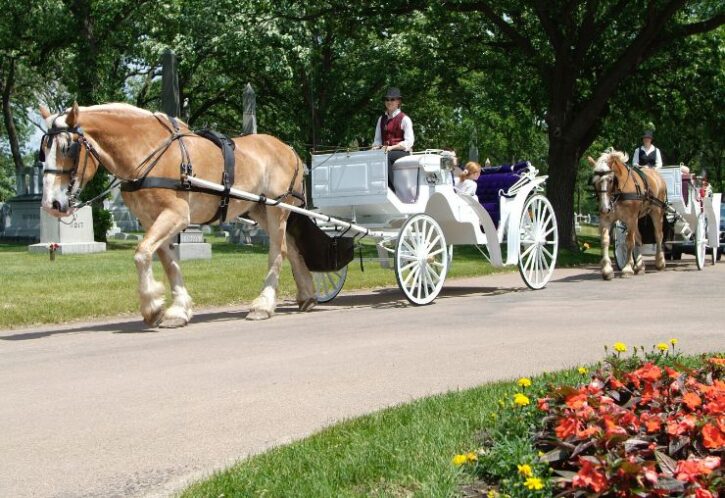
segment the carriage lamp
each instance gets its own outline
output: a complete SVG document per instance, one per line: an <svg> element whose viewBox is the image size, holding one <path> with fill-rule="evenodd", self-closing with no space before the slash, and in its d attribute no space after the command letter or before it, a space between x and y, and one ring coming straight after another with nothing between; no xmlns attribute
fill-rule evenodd
<svg viewBox="0 0 725 498"><path fill-rule="evenodd" d="M456 158L455 153L448 151L442 151L441 154L440 166L442 170L453 170L455 163Z"/></svg>

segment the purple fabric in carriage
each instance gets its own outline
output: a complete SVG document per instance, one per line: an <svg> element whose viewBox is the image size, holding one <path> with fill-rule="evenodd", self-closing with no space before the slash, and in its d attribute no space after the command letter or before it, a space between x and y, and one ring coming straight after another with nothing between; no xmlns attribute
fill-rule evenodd
<svg viewBox="0 0 725 498"><path fill-rule="evenodd" d="M500 213L499 192L507 192L512 185L517 182L523 172L528 166L528 162L522 162L511 165L510 164L487 168L482 169L480 176L477 181L477 185L476 195L480 203L487 211L491 216L497 228L500 220Z"/></svg>

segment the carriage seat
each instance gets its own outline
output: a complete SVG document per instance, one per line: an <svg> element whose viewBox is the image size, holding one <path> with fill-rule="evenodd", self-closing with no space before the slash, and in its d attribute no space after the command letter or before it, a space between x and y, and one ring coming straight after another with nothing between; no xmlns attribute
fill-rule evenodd
<svg viewBox="0 0 725 498"><path fill-rule="evenodd" d="M481 169L481 174L477 181L477 185L476 195L480 203L490 215L497 228L500 220L500 207L499 198L502 193L506 193L511 186L515 184L529 167L529 163L526 161L513 164L509 164Z"/></svg>

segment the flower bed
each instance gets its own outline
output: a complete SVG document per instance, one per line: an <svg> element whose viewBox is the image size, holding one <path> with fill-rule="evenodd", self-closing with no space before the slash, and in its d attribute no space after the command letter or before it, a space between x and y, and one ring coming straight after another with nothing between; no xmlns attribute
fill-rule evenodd
<svg viewBox="0 0 725 498"><path fill-rule="evenodd" d="M454 463L472 467L488 486L478 486L489 496L684 496L700 498L714 498L725 485L721 461L725 450L725 358L708 358L697 369L683 365L674 350L676 339L670 344L659 344L649 353L635 349L632 355L624 358L627 346L618 342L601 366L584 382L562 385L532 384L528 378L519 380L520 392L513 393L510 401L502 400L500 414L490 413L491 427L482 433L482 448L463 462L460 458ZM582 380L588 372L583 366L577 372ZM535 407L529 403L530 397L538 397Z"/></svg>

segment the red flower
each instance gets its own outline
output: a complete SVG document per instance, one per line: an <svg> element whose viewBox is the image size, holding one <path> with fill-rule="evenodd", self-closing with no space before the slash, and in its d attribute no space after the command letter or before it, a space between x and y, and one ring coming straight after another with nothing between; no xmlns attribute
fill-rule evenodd
<svg viewBox="0 0 725 498"><path fill-rule="evenodd" d="M570 436L576 434L580 430L581 424L579 421L572 417L570 418L565 418L559 423L555 429L556 435L561 439L565 439Z"/></svg>
<svg viewBox="0 0 725 498"><path fill-rule="evenodd" d="M709 491L705 489L701 488L697 488L695 491L695 498L714 498L712 493Z"/></svg>
<svg viewBox="0 0 725 498"><path fill-rule="evenodd" d="M673 419L668 420L667 425L667 433L672 436L678 436L690 431L694 430L696 423L696 418L692 415L689 414L684 416L681 420Z"/></svg>
<svg viewBox="0 0 725 498"><path fill-rule="evenodd" d="M611 388L616 389L618 389L624 387L624 384L614 377L610 377L608 381Z"/></svg>
<svg viewBox="0 0 725 498"><path fill-rule="evenodd" d="M707 361L713 365L718 366L725 366L725 358L718 358L712 357L714 358L709 358Z"/></svg>
<svg viewBox="0 0 725 498"><path fill-rule="evenodd" d="M650 362L649 362L640 368L634 371L632 375L645 381L646 382L655 382L661 378L662 372L660 368Z"/></svg>
<svg viewBox="0 0 725 498"><path fill-rule="evenodd" d="M684 394L682 398L683 403L688 406L691 410L694 410L698 407L702 405L702 401L700 397L696 394L691 392L687 392L689 393Z"/></svg>
<svg viewBox="0 0 725 498"><path fill-rule="evenodd" d="M680 375L680 373L673 369L667 366L664 367L664 368L669 378L674 379L678 378Z"/></svg>
<svg viewBox="0 0 725 498"><path fill-rule="evenodd" d="M676 479L686 482L696 482L699 477L708 475L720 466L720 458L718 457L711 456L703 459L693 459L677 462L676 475Z"/></svg>
<svg viewBox="0 0 725 498"><path fill-rule="evenodd" d="M590 425L586 429L578 431L577 432L576 434L577 438L582 439L590 438L592 436L599 433L602 430L597 426Z"/></svg>
<svg viewBox="0 0 725 498"><path fill-rule="evenodd" d="M711 423L707 423L702 428L703 443L706 448L715 450L725 448L725 435L720 427L716 426Z"/></svg>
<svg viewBox="0 0 725 498"><path fill-rule="evenodd" d="M541 398L537 399L537 408L542 411L548 411L549 409L549 404L550 398Z"/></svg>
<svg viewBox="0 0 725 498"><path fill-rule="evenodd" d="M580 459L581 468L573 479L571 484L576 488L588 488L598 493L606 489L608 483L605 474L601 472L589 461L584 459Z"/></svg>
<svg viewBox="0 0 725 498"><path fill-rule="evenodd" d="M627 436L627 431L622 427L616 424L610 416L604 416L603 418L605 429L605 436L608 438L612 438L618 436Z"/></svg>

